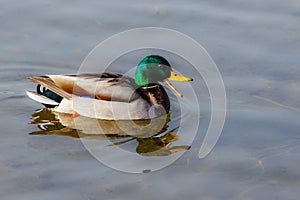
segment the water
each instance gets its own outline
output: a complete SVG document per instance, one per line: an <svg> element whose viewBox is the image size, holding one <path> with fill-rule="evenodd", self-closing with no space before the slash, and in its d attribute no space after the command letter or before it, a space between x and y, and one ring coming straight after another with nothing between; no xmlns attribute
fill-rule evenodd
<svg viewBox="0 0 300 200"><path fill-rule="evenodd" d="M299 132L299 87L300 17L300 5L298 1L262 1L242 2L233 0L225 2L213 1L167 2L142 2L132 3L127 1L107 2L95 1L89 4L77 1L47 1L41 2L29 1L25 4L9 1L0 1L0 51L1 86L0 94L1 129L0 151L0 189L1 199L163 199L299 199L300 174L298 169L300 141ZM189 35L202 44L212 56L219 68L224 80L227 93L228 105L227 118L221 138L210 155L203 160L199 160L197 155L203 136L200 132L189 150L178 160L170 166L159 171L140 175L121 173L102 165L87 152L80 141L69 137L54 135L30 135L39 130L37 126L28 124L32 121L31 115L42 106L26 97L24 91L35 87L25 79L30 75L73 73L77 71L83 59L95 45L113 34L132 28L145 26L160 26L177 30ZM204 99L200 125L206 126L209 119L209 113L205 112L208 96L205 91L201 94Z"/></svg>

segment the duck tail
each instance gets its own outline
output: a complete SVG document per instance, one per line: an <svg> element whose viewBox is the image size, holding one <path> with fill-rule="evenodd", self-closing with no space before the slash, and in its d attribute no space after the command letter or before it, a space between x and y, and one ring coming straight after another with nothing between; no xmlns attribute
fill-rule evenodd
<svg viewBox="0 0 300 200"><path fill-rule="evenodd" d="M59 102L57 102L45 96L32 91L26 91L27 96L32 99L42 104L46 107L48 108L52 108L58 106L59 104Z"/></svg>
<svg viewBox="0 0 300 200"><path fill-rule="evenodd" d="M31 76L33 77L28 77L28 80L44 87L46 88L48 88L43 91L40 90L40 86L37 87L38 94L42 96L43 95L55 101L60 101L62 100L57 97L54 96L57 95L62 98L65 98L69 100L72 98L72 95L69 93L60 88L47 76ZM48 90L48 94L47 92Z"/></svg>

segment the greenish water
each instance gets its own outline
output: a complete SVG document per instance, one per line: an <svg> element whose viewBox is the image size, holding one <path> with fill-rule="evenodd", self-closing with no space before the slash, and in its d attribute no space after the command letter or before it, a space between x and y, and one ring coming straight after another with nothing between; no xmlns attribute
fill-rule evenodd
<svg viewBox="0 0 300 200"><path fill-rule="evenodd" d="M284 2L267 0L247 2L235 1L222 2L218 1L162 2L156 1L140 2L116 1L112 2L96 1L88 3L77 1L28 1L24 3L9 1L0 1L0 70L0 111L1 115L0 166L0 189L1 199L165 199L299 199L300 174L299 169L300 142L299 131L300 105L299 96L300 58L300 5L298 1L289 0ZM76 73L81 63L90 50L101 41L114 34L132 28L145 26L159 26L174 29L189 35L205 47L217 64L224 80L228 101L227 117L221 138L209 156L200 161L197 156L210 116L207 102L209 97L205 88L202 95L200 130L190 149L173 164L159 171L137 175L119 172L109 168L100 163L91 156L79 140L66 136L62 132L47 134L35 125L30 124L33 120L32 115L42 107L25 96L25 90L32 90L35 86L25 78L32 75ZM139 144L137 140L128 142L123 148L133 151ZM141 151L147 150L147 145L153 141L141 141ZM171 141L173 145L177 144L172 135L163 141ZM58 124L54 129L61 130ZM120 162L127 162L124 157ZM44 134L32 134L39 132Z"/></svg>

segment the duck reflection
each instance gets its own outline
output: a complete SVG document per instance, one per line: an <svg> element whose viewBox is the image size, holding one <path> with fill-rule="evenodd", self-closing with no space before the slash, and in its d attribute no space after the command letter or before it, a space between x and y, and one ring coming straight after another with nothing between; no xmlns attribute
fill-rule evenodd
<svg viewBox="0 0 300 200"><path fill-rule="evenodd" d="M49 109L46 108L39 110L32 114L32 120L30 124L37 126L40 130L30 133L32 135L45 135L68 136L75 139L94 140L111 140L111 145L119 145L127 143L134 140L137 141L136 153L145 156L164 156L189 149L189 146L184 145L182 146L175 146L171 147L172 143L179 139L179 135L175 133L176 129L169 130L170 114L149 120L135 120L131 121L127 120L119 121L95 119L81 116L74 117L70 115L53 112Z"/></svg>

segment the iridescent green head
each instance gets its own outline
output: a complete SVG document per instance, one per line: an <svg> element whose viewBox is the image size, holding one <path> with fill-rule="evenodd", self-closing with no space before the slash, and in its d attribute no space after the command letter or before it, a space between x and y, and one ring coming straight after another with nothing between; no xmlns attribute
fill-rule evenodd
<svg viewBox="0 0 300 200"><path fill-rule="evenodd" d="M170 77L171 73L171 67L168 61L164 58L160 56L156 55L152 55L145 57L138 65L135 74L135 83L140 86L147 86L152 83L156 83Z"/></svg>
<svg viewBox="0 0 300 200"><path fill-rule="evenodd" d="M135 82L137 85L146 87L150 84L161 82L165 83L173 92L180 96L182 96L178 90L173 86L171 84L169 81L170 80L185 82L186 81L192 81L192 79L188 77L184 76L182 76L173 72L171 66L168 61L164 58L158 55L152 55L145 57L138 65L135 74Z"/></svg>

